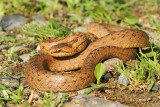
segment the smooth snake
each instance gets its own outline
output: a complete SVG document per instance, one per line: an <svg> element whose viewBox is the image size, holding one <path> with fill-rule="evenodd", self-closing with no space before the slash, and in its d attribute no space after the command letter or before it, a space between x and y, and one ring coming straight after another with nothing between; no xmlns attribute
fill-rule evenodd
<svg viewBox="0 0 160 107"><path fill-rule="evenodd" d="M59 92L74 91L82 89L88 86L96 80L94 74L94 69L96 65L101 61L108 58L117 57L125 62L131 59L134 59L136 55L136 48L141 48L146 47L150 45L149 38L146 33L140 30L132 29L127 29L122 27L106 24L100 24L96 22L91 22L87 27L88 33L83 33L79 32L77 33L73 33L63 38L48 38L42 41L40 45L43 53L35 56L30 59L25 69L25 79L28 84L35 89L42 91L42 90L49 91L51 89L55 92ZM94 42L90 43L88 47L84 47L87 43L86 39L92 37L97 38ZM73 72L57 72L60 71L65 71L74 70L79 69ZM73 55L74 56L65 57L69 55ZM61 58L56 58L60 56L64 56ZM77 44L80 47L76 47ZM73 52L68 52L71 50Z"/></svg>

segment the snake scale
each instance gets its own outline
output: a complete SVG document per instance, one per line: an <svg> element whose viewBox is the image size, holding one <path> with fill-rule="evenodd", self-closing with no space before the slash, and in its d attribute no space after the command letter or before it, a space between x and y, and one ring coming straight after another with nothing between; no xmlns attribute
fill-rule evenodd
<svg viewBox="0 0 160 107"><path fill-rule="evenodd" d="M50 91L51 88L55 92L61 92L74 91L82 89L88 86L95 81L94 73L94 69L96 65L101 61L108 58L117 57L125 62L131 59L134 59L136 55L136 48L142 48L150 45L149 38L146 33L140 30L132 29L128 29L121 27L116 26L107 24L100 24L95 22L91 22L87 27L88 33L74 33L69 35L64 38L49 38L41 42L41 48L43 53L35 56L30 59L25 69L25 78L27 83L32 87L37 90L43 91L41 90ZM81 39L85 39L92 36L98 38L94 42L90 43L88 47L85 47L87 41ZM79 69L74 72L58 72L59 71L63 71L74 70ZM58 58L56 57L63 55L65 56L62 58ZM66 58L66 53L67 55L74 55ZM74 46L76 42L79 47ZM77 55L75 51L79 52ZM79 42L79 40L82 41L83 42ZM68 52L71 50L73 52ZM54 73L53 71L58 71ZM80 39L77 37L81 37ZM54 53L59 53L57 54Z"/></svg>

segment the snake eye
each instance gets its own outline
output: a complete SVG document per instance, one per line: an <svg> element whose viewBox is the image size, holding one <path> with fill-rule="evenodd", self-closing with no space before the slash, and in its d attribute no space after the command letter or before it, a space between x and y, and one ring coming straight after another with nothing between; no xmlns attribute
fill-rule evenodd
<svg viewBox="0 0 160 107"><path fill-rule="evenodd" d="M57 49L56 53L57 52L60 52L61 50L62 49Z"/></svg>

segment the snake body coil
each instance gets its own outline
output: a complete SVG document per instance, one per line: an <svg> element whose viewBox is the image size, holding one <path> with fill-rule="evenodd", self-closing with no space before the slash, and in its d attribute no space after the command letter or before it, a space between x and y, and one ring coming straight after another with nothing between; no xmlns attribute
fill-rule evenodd
<svg viewBox="0 0 160 107"><path fill-rule="evenodd" d="M43 90L48 91L53 90L53 92L58 92L73 91L82 89L90 85L90 83L94 82L95 80L94 73L94 69L96 65L96 64L105 59L111 58L113 57L117 57L124 61L125 62L131 59L134 59L136 54L136 49L134 48L150 46L149 45L149 38L145 32L137 30L125 29L124 28L111 25L95 23L92 23L88 25L88 32L93 34L97 36L98 35L101 37L95 41L88 46L84 51L69 58L63 57L65 58L61 59L54 58L50 55L54 52L50 49L54 47L58 48L53 51L61 54L57 55L58 56L62 55L61 51L68 53L69 50L71 50L79 52L85 48L81 46L87 43L85 41L79 42L77 42L79 40L72 40L72 39L66 42L64 38L63 43L57 43L61 45L54 44L53 46L51 39L44 40L41 45L42 50L46 54L42 54L32 57L26 67L25 72L25 78L28 84L34 88L38 90ZM77 71L73 72L64 72L58 73L52 71L63 71L72 70L80 68L81 66L81 69ZM87 35L83 33L75 33L70 35L79 35L83 38L86 38L82 35ZM80 48L75 48L71 43L75 43L76 41ZM114 29L114 28L119 28L115 30ZM63 49L58 49L60 47ZM49 53L46 52L49 50ZM54 40L52 41L56 41L58 40ZM46 47L44 46L47 45ZM74 54L76 53L71 53Z"/></svg>

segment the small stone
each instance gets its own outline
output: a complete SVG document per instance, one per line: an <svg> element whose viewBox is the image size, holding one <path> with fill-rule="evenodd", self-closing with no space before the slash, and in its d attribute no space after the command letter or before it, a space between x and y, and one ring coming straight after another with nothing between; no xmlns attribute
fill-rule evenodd
<svg viewBox="0 0 160 107"><path fill-rule="evenodd" d="M133 71L129 71L131 72L130 75L131 79L133 77L134 78L132 74L134 74L136 72L132 70Z"/></svg>
<svg viewBox="0 0 160 107"><path fill-rule="evenodd" d="M39 44L36 49L37 52L41 51L40 46Z"/></svg>
<svg viewBox="0 0 160 107"><path fill-rule="evenodd" d="M5 55L0 55L0 59L1 58Z"/></svg>
<svg viewBox="0 0 160 107"><path fill-rule="evenodd" d="M115 68L111 65L116 65L121 67L121 60L117 58L113 58L109 59L105 61L104 62L106 70L106 72L109 72L114 70Z"/></svg>
<svg viewBox="0 0 160 107"><path fill-rule="evenodd" d="M151 101L151 98L146 98L148 99L139 99L139 101L144 102Z"/></svg>
<svg viewBox="0 0 160 107"><path fill-rule="evenodd" d="M19 26L24 24L27 23L27 18L23 17L25 16L17 15L13 15L11 16L7 16L3 17L1 21L0 22L0 26L1 26L3 30L7 30L11 29L15 27L19 27Z"/></svg>
<svg viewBox="0 0 160 107"><path fill-rule="evenodd" d="M154 91L158 91L158 90L160 86L157 82L155 82L151 90ZM151 85L150 83L148 86L148 90L151 86Z"/></svg>
<svg viewBox="0 0 160 107"><path fill-rule="evenodd" d="M12 47L9 49L13 48L14 50L14 52L19 51L24 49L28 49L24 46L15 46L17 47Z"/></svg>
<svg viewBox="0 0 160 107"><path fill-rule="evenodd" d="M79 96L75 96L71 101L72 102L68 102L63 105L63 107L128 107L128 106L121 104L118 102L113 101L109 100L107 100L97 97L89 95L77 95Z"/></svg>
<svg viewBox="0 0 160 107"><path fill-rule="evenodd" d="M140 102L146 102L148 100L146 99L139 99Z"/></svg>
<svg viewBox="0 0 160 107"><path fill-rule="evenodd" d="M1 47L3 46L1 46L4 41L5 41L5 37L7 36L7 33L3 31L0 31L0 45L1 43L0 47L0 51L2 48Z"/></svg>
<svg viewBox="0 0 160 107"><path fill-rule="evenodd" d="M119 83L127 86L128 84L129 86L129 81L127 77L123 74L122 73L119 77L118 81Z"/></svg>
<svg viewBox="0 0 160 107"><path fill-rule="evenodd" d="M29 54L24 54L20 56L19 56L23 61L24 62L28 62L30 58L31 55Z"/></svg>
<svg viewBox="0 0 160 107"><path fill-rule="evenodd" d="M9 98L9 96L7 92L5 91L7 90L3 90L2 93L6 98Z"/></svg>
<svg viewBox="0 0 160 107"><path fill-rule="evenodd" d="M35 93L34 98L35 99L37 100L41 97L36 93Z"/></svg>
<svg viewBox="0 0 160 107"><path fill-rule="evenodd" d="M113 74L109 72L107 72L102 79L103 79L102 82L108 82L109 80L109 79L113 77Z"/></svg>
<svg viewBox="0 0 160 107"><path fill-rule="evenodd" d="M92 23L92 19L89 17L88 17L84 19L84 24L86 25L90 23L91 21Z"/></svg>
<svg viewBox="0 0 160 107"><path fill-rule="evenodd" d="M49 22L44 18L44 16L40 14L36 15L33 15L32 17L33 21L30 23L35 24L45 24Z"/></svg>
<svg viewBox="0 0 160 107"><path fill-rule="evenodd" d="M30 41L34 41L35 39L35 37L31 37L27 39Z"/></svg>
<svg viewBox="0 0 160 107"><path fill-rule="evenodd" d="M0 31L0 42L2 41L1 38L5 37L7 34L6 32L2 31Z"/></svg>
<svg viewBox="0 0 160 107"><path fill-rule="evenodd" d="M145 32L146 32L152 42L156 45L160 45L160 35L156 30L144 29L142 30Z"/></svg>
<svg viewBox="0 0 160 107"><path fill-rule="evenodd" d="M111 77L112 79L113 75L113 74L109 72L107 73L106 73L104 77L104 81L108 82Z"/></svg>
<svg viewBox="0 0 160 107"><path fill-rule="evenodd" d="M160 96L157 96L158 99L160 99Z"/></svg>
<svg viewBox="0 0 160 107"><path fill-rule="evenodd" d="M86 33L87 31L86 30L86 26L81 26L76 28L75 27L74 32L81 32Z"/></svg>
<svg viewBox="0 0 160 107"><path fill-rule="evenodd" d="M1 82L0 83L6 86L7 87L18 88L19 86L19 80L11 77L1 77L0 80Z"/></svg>
<svg viewBox="0 0 160 107"><path fill-rule="evenodd" d="M86 33L87 32L87 28L86 28L88 24L92 21L90 17L88 17L84 19L84 26L80 26L74 29L74 32L81 32Z"/></svg>

